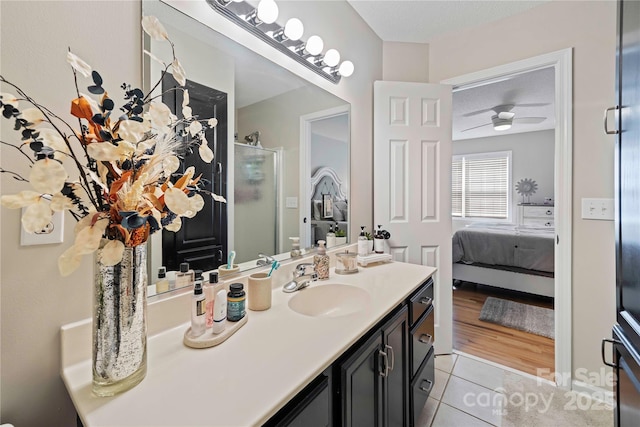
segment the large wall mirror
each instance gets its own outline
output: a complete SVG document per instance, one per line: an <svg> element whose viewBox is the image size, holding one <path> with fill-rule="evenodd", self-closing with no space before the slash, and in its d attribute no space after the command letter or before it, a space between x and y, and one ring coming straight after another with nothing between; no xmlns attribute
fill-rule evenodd
<svg viewBox="0 0 640 427"><path fill-rule="evenodd" d="M212 184L213 191L226 197L228 204L213 204L183 225L180 233L163 232L154 234L150 242L150 283L155 283L159 267L165 265L169 271L176 270L180 262L188 260L194 269L212 270L225 263L231 250L236 252L235 262L244 270L257 266L259 254L274 256L280 260L288 258L291 247L290 237L299 237L303 248L313 247L319 239L324 239L331 226L349 235L349 169L350 107L347 102L297 76L194 19L159 1L143 1L143 15L155 15L166 28L175 47L176 55L186 71L191 107L203 117L218 117L219 125L207 138L217 157L208 169L203 165L195 165ZM179 112L182 99L180 92L170 90L175 81L167 77L154 93L165 93L162 100ZM162 65L144 55L144 84L147 89L159 79ZM169 61L172 53L168 44L144 38L145 48L158 58Z"/></svg>

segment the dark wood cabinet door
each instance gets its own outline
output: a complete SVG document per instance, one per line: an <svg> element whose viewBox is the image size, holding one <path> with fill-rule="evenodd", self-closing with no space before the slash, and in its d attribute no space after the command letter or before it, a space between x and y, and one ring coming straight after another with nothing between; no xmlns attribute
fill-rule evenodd
<svg viewBox="0 0 640 427"><path fill-rule="evenodd" d="M382 329L383 339L383 350L387 355L389 365L383 383L383 394L385 398L383 402L385 426L390 427L402 427L408 425L408 415L409 405L408 394L409 390L408 341L408 310L405 305Z"/></svg>
<svg viewBox="0 0 640 427"><path fill-rule="evenodd" d="M191 268L205 271L215 269L227 258L227 213L226 204L213 201L210 196L203 194L205 206L194 218L182 218L182 228L176 233L163 230L162 241L162 261L168 270L178 270L180 262L188 262ZM201 174L207 190L226 197L227 131L227 93L187 80L186 87L189 91L190 105L193 115L205 119L216 117L218 125L206 132L206 138L215 155L214 162L208 163L202 161L197 151L183 153L184 157L181 172L190 166L194 166L197 174ZM183 92L169 73L163 80L163 100L178 117L182 117L182 108Z"/></svg>
<svg viewBox="0 0 640 427"><path fill-rule="evenodd" d="M380 373L380 359L382 340L381 333L376 333L351 354L339 367L340 371L340 390L342 425L346 427L359 427L363 426L374 427L383 427L382 412L382 377Z"/></svg>

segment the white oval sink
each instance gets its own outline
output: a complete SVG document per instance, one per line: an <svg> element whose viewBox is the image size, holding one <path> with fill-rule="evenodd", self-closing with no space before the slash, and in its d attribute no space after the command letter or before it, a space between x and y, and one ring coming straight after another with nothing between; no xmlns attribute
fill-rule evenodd
<svg viewBox="0 0 640 427"><path fill-rule="evenodd" d="M300 314L313 317L339 317L355 313L368 307L371 302L371 298L368 292L360 288L351 285L335 283L318 285L313 284L297 292L289 301L288 305L294 311Z"/></svg>

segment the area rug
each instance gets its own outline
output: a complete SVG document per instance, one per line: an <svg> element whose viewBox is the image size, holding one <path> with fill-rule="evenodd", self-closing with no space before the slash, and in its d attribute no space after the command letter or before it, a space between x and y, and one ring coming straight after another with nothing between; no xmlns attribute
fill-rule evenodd
<svg viewBox="0 0 640 427"><path fill-rule="evenodd" d="M479 320L485 321L534 334L554 339L554 311L550 309L525 304L492 297L488 297L483 306L480 315Z"/></svg>

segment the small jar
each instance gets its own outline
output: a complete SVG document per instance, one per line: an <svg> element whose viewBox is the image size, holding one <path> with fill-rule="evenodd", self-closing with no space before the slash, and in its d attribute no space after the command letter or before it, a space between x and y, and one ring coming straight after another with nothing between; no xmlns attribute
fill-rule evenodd
<svg viewBox="0 0 640 427"><path fill-rule="evenodd" d="M243 284L239 283L233 283L230 285L230 289L227 295L227 320L234 322L241 320L246 314L245 306L246 300L246 294L243 288Z"/></svg>

